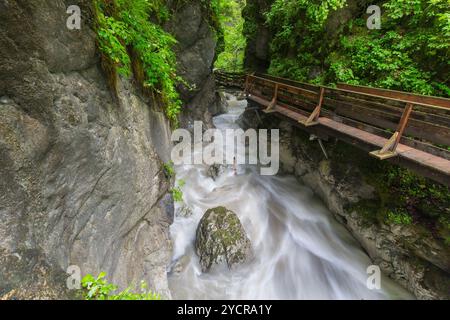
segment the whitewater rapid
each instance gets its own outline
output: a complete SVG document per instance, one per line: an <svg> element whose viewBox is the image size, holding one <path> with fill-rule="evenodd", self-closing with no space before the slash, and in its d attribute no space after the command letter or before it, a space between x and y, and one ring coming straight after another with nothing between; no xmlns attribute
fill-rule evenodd
<svg viewBox="0 0 450 320"><path fill-rule="evenodd" d="M194 214L188 217L176 216L170 230L174 248L172 269L169 275L169 286L174 299L411 299L412 295L386 277L382 276L380 289L369 290L366 284L369 275L365 272L372 262L348 231L334 219L323 203L313 193L310 189L302 185L292 176L287 175L269 176L261 176L256 166L239 166L235 176L233 168L229 167L214 181L207 173L207 165L182 165L175 168L177 180L182 179L187 183L182 187L184 204L176 203L177 210L182 204L190 208ZM230 270L225 266L219 266L207 273L202 273L194 248L195 234L198 223L206 210L217 206L224 206L234 211L239 217L252 243L254 257L249 263ZM223 130L231 128L239 128L236 122L246 105L245 101L231 100L228 113L213 118L216 128Z"/></svg>

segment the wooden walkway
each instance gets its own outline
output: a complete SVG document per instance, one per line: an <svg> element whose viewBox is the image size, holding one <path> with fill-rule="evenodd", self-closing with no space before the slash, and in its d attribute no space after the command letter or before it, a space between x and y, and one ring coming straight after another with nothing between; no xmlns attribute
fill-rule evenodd
<svg viewBox="0 0 450 320"><path fill-rule="evenodd" d="M291 121L301 128L320 137L326 138L332 136L362 148L381 161L390 161L409 168L418 173L450 187L450 99L418 95L404 92L342 84L335 88L313 85L261 74L244 75L240 74L222 74L217 81L224 87L239 87L244 91L246 98L261 107L263 111Z"/></svg>

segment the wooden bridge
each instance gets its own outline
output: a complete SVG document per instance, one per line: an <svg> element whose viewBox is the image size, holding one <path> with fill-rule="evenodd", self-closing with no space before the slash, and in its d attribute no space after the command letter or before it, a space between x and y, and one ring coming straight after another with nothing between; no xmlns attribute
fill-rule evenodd
<svg viewBox="0 0 450 320"><path fill-rule="evenodd" d="M337 88L313 85L262 74L244 74L216 72L216 82L223 87L241 89L248 100L255 103L265 112L291 121L304 130L323 139L334 137L368 151L370 155L382 161L389 161L408 168L420 174L450 187L450 99L412 94L404 92L343 84L338 84Z"/></svg>

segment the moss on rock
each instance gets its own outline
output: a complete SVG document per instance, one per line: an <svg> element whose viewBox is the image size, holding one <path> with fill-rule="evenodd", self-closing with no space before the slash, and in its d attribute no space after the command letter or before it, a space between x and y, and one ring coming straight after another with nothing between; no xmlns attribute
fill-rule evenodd
<svg viewBox="0 0 450 320"><path fill-rule="evenodd" d="M203 272L207 272L215 264L226 262L230 269L236 264L242 263L247 260L251 253L251 244L239 219L233 211L221 206L207 210L201 220L197 228L196 241L195 245L197 254L200 258L200 262Z"/></svg>

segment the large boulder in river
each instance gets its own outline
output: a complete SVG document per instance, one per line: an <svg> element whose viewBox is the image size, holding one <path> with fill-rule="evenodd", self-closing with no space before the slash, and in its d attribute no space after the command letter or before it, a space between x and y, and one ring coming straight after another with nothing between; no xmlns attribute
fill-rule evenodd
<svg viewBox="0 0 450 320"><path fill-rule="evenodd" d="M195 248L196 246L196 252L200 259L200 262L203 272L207 272L215 264L226 262L230 269L235 265L246 261L251 256L251 244L239 219L234 212L224 207L216 207L206 211L199 224L197 230Z"/></svg>

